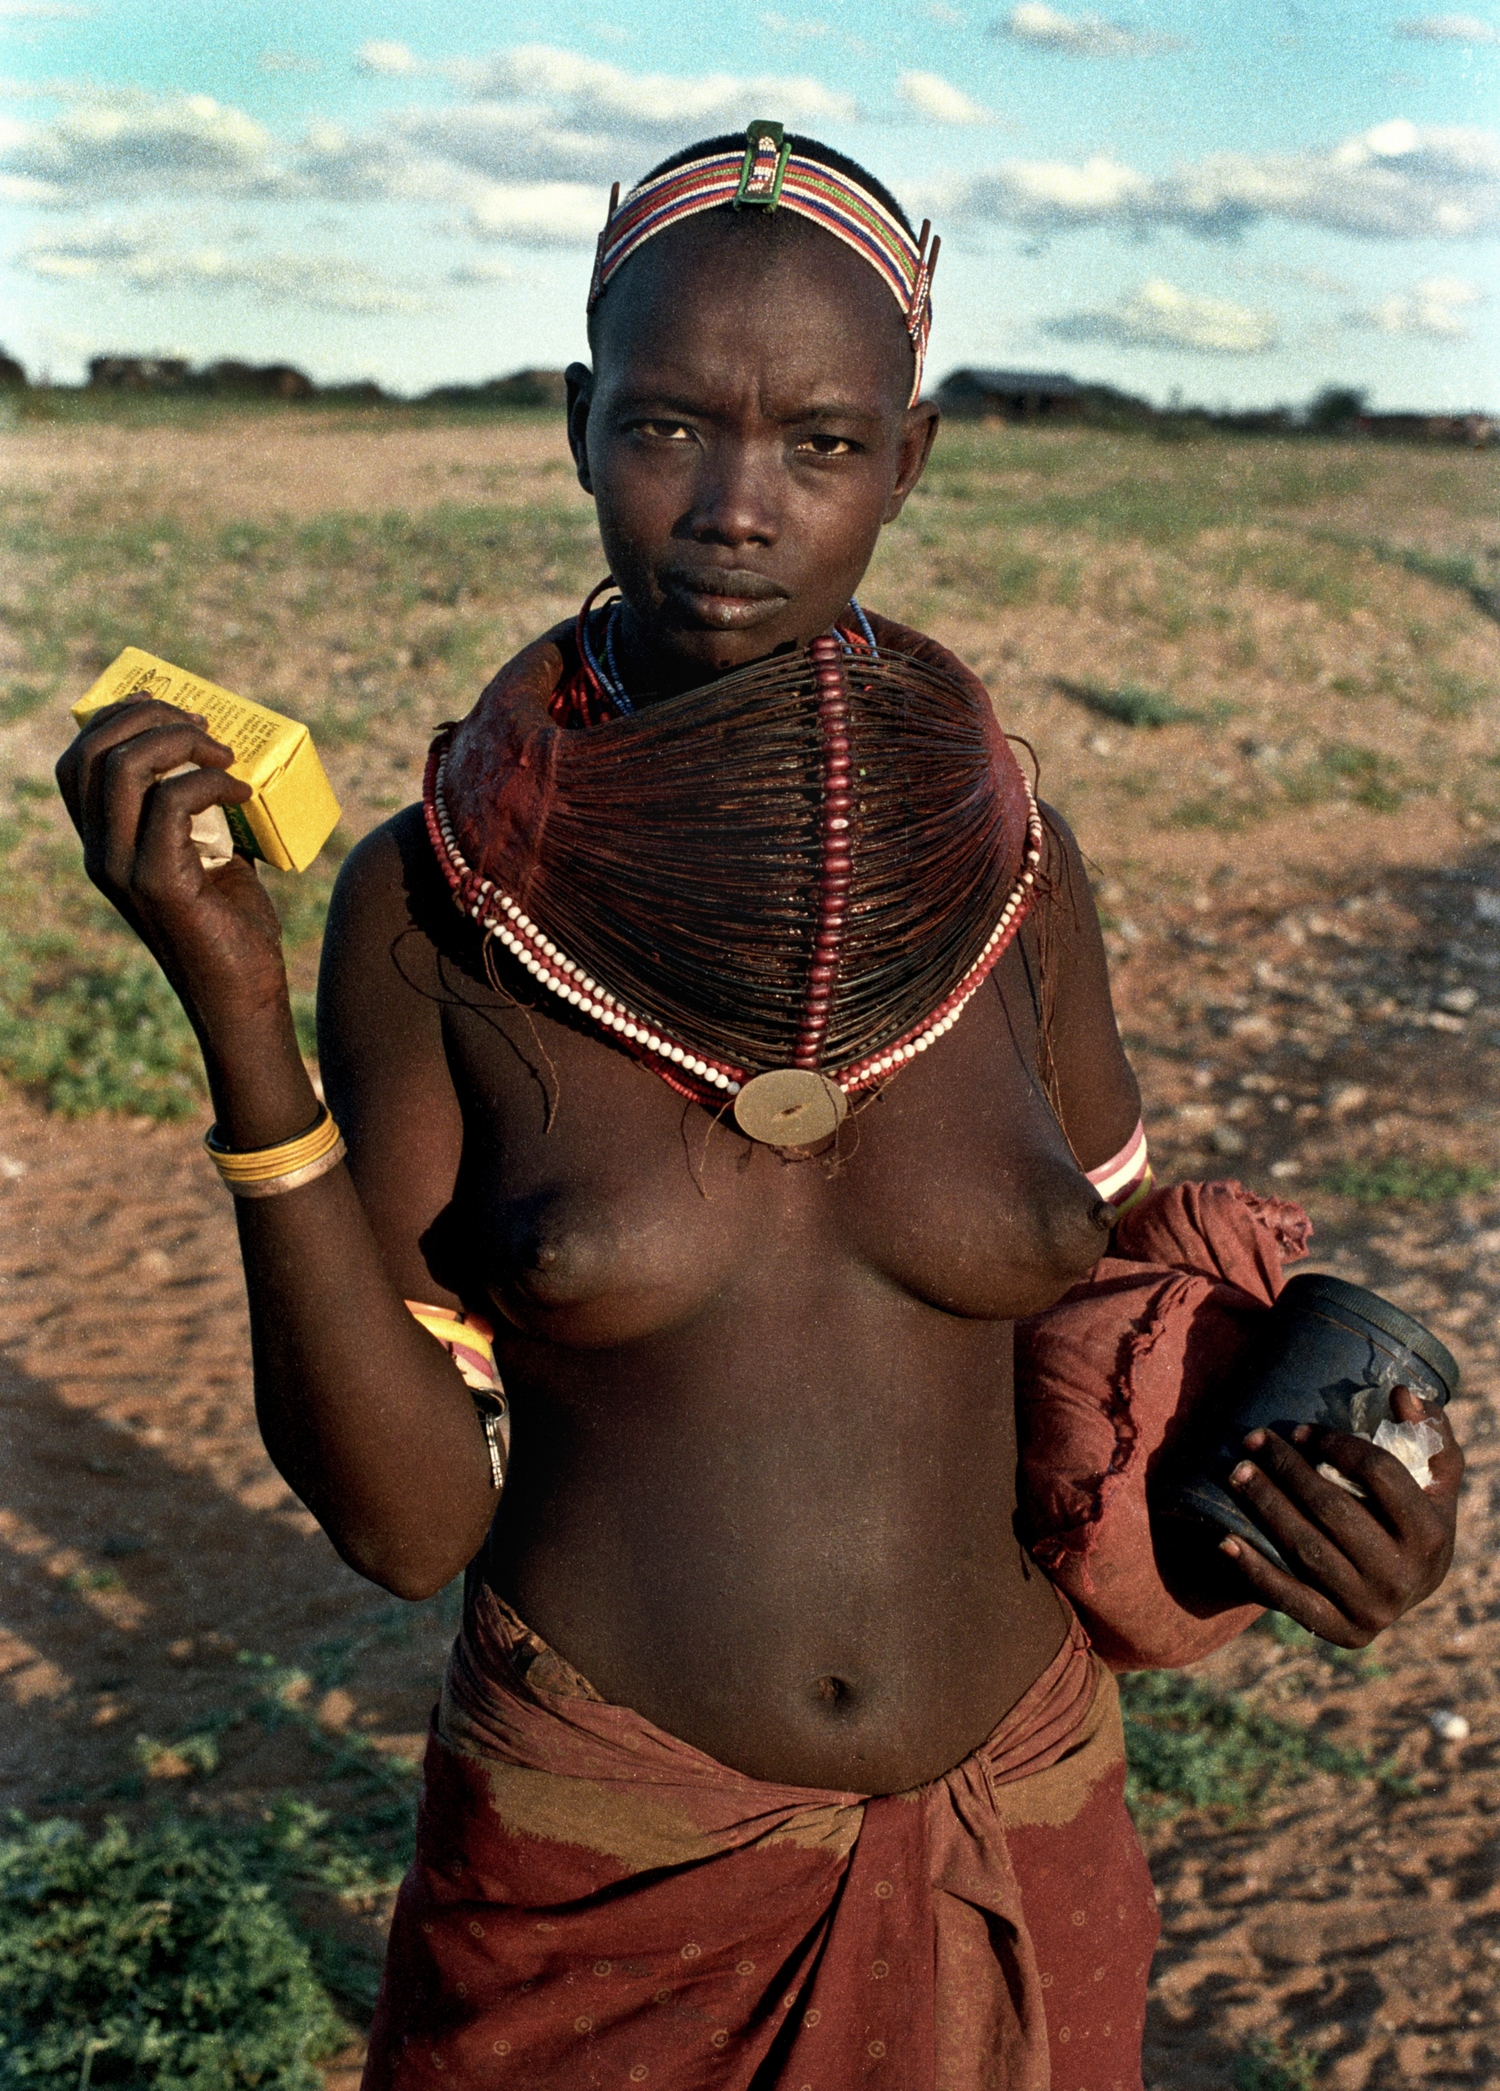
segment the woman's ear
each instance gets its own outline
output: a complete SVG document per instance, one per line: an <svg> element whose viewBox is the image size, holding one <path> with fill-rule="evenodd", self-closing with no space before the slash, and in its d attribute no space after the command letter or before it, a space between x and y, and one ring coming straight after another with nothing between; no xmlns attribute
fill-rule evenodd
<svg viewBox="0 0 1500 2091"><path fill-rule="evenodd" d="M930 401L921 401L907 410L899 447L897 476L882 518L882 523L890 523L899 515L906 499L918 482L929 458L941 418L940 409Z"/></svg>
<svg viewBox="0 0 1500 2091"><path fill-rule="evenodd" d="M594 374L588 365L576 362L569 365L565 373L567 389L567 425L568 439L579 481L585 491L593 492L587 459L587 422L594 384Z"/></svg>

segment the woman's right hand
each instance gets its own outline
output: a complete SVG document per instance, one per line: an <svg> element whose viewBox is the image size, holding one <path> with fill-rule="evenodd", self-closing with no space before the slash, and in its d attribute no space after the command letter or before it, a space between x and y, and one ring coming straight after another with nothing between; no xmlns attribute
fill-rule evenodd
<svg viewBox="0 0 1500 2091"><path fill-rule="evenodd" d="M141 937L161 964L204 1042L287 1007L287 989L278 918L250 860L238 854L214 872L206 872L189 832L193 818L212 805L241 805L253 795L247 783L227 775L234 751L208 735L203 719L154 700L130 700L104 708L91 717L56 765L57 781L70 816L82 839L86 873ZM198 765L193 771L168 776L182 764Z"/></svg>

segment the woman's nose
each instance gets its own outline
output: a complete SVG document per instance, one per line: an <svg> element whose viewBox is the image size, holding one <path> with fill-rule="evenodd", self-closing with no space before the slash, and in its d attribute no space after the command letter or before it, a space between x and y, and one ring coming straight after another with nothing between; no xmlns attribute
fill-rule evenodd
<svg viewBox="0 0 1500 2091"><path fill-rule="evenodd" d="M692 506L685 520L688 534L696 541L731 546L774 543L779 535L780 518L774 472L768 460L762 460L737 448L708 453L695 491Z"/></svg>

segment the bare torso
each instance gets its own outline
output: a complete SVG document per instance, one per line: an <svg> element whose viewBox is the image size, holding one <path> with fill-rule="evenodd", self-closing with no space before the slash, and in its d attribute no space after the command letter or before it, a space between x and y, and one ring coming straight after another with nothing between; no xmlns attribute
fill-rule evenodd
<svg viewBox="0 0 1500 2091"><path fill-rule="evenodd" d="M516 1422L511 1472L485 1560L498 1591L603 1692L741 1770L786 1782L867 1791L899 1791L942 1773L980 1742L1051 1658L1064 1633L1058 1601L1016 1540L1012 1321L1055 1300L1103 1251L1098 1202L1047 1100L1036 1069L1037 1022L1023 952L1015 948L955 1029L844 1127L838 1154L792 1160L711 1119L619 1052L496 990L408 830L409 922L399 971L443 1011L427 1050L441 1052L462 1130L444 1201L423 1233L424 1270L409 1279L491 1311Z"/></svg>

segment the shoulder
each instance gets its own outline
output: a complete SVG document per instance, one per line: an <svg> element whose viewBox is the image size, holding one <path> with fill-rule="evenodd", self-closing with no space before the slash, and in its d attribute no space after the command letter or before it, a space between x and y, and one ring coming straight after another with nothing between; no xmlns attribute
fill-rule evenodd
<svg viewBox="0 0 1500 2091"><path fill-rule="evenodd" d="M467 972L476 964L474 936L456 910L427 833L421 804L407 807L367 835L350 853L341 868L330 903L320 995L351 977L399 993L403 988L430 997L442 966L454 963Z"/></svg>

